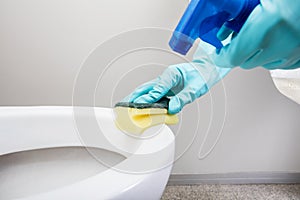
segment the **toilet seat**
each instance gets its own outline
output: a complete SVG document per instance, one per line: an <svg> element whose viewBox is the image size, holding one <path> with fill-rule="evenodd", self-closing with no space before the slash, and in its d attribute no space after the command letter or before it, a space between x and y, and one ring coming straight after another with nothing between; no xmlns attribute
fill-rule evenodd
<svg viewBox="0 0 300 200"><path fill-rule="evenodd" d="M47 148L66 147L74 146L99 148L118 153L125 156L125 160L110 168L96 175L75 183L50 191L21 199L90 199L95 199L101 197L102 199L111 198L119 193L137 184L141 181L146 179L152 174L156 172L159 178L160 169L167 168L171 168L174 155L174 136L171 130L166 126L162 126L159 133L148 139L143 139L135 138L123 133L114 126L113 119L114 115L112 109L106 108L78 107L58 107L46 106L44 107L4 107L0 108L0 155L23 151ZM96 132L91 129L92 135L88 130L91 128L90 123L90 117L94 118L100 128ZM86 128L85 134L81 131ZM91 112L93 112L94 116L90 116Z"/></svg>

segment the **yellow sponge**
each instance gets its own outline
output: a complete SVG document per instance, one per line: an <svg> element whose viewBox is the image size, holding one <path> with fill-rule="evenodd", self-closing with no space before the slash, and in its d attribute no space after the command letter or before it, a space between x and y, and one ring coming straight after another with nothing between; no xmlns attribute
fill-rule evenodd
<svg viewBox="0 0 300 200"><path fill-rule="evenodd" d="M167 113L167 109L163 108L141 108L123 107L119 106L121 107L115 107L114 109L116 116L115 123L118 128L123 131L128 132L126 133L140 134L149 127L164 123L167 124L174 124L178 123L178 116L176 115L172 115Z"/></svg>

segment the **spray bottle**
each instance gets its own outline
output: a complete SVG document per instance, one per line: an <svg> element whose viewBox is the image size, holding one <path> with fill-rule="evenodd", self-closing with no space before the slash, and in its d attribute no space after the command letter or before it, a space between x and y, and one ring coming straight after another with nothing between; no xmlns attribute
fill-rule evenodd
<svg viewBox="0 0 300 200"><path fill-rule="evenodd" d="M221 42L217 37L217 34L221 27L224 25L237 33L239 32L246 20L254 8L260 3L259 0L191 0L191 1L187 8L171 38L169 44L172 49L180 54L185 55L189 50L192 46L195 40L199 38L208 43L216 47L216 49L221 49L223 46Z"/></svg>

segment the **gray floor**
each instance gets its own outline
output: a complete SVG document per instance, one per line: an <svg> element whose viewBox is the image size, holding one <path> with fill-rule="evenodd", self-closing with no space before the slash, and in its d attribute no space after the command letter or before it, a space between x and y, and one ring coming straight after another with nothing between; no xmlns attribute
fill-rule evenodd
<svg viewBox="0 0 300 200"><path fill-rule="evenodd" d="M173 186L167 186L167 187L161 200L183 200L203 200L220 200L224 199L232 200L236 199L241 200L295 200L300 200L300 184L289 184L281 185L277 184L265 185L264 184L258 185L197 185Z"/></svg>

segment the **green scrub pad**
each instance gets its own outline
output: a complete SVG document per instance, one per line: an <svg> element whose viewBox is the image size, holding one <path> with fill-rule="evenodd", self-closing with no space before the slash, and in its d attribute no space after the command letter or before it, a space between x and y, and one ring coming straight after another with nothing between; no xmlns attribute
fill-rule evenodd
<svg viewBox="0 0 300 200"><path fill-rule="evenodd" d="M136 103L124 102L120 102L115 105L115 107L127 107L140 109L151 108L157 108L168 109L169 99L169 98L164 97L162 98L157 102L153 103Z"/></svg>

